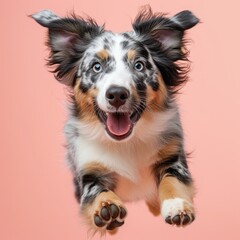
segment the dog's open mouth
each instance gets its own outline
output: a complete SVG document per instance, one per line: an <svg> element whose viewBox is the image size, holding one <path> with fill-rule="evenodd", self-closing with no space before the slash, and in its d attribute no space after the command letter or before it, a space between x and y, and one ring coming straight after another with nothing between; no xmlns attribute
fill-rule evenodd
<svg viewBox="0 0 240 240"><path fill-rule="evenodd" d="M121 140L127 137L131 134L133 127L133 123L130 118L130 114L126 113L118 112L114 112L116 113L107 113L106 116L106 130L109 135L114 138L118 140Z"/></svg>
<svg viewBox="0 0 240 240"><path fill-rule="evenodd" d="M110 136L116 140L122 140L130 136L133 130L134 125L138 119L137 113L135 112L131 114L127 112L110 112L106 113L99 109L98 111L98 115L101 121L104 123L106 131Z"/></svg>

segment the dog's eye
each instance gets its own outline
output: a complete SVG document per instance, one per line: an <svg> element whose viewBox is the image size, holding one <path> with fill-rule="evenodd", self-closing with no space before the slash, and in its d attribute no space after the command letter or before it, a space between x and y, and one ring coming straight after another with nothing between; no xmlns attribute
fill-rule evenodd
<svg viewBox="0 0 240 240"><path fill-rule="evenodd" d="M142 71L144 68L144 63L140 61L137 61L134 66L134 69L137 71Z"/></svg>
<svg viewBox="0 0 240 240"><path fill-rule="evenodd" d="M95 73L98 73L102 71L102 65L101 64L97 62L98 63L93 64L92 68Z"/></svg>

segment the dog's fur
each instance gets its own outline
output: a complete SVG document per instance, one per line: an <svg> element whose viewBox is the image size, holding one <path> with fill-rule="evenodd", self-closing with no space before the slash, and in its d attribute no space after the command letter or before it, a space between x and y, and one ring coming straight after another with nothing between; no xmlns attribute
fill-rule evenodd
<svg viewBox="0 0 240 240"><path fill-rule="evenodd" d="M124 223L126 212L123 202L141 199L145 200L151 212L155 215L161 214L166 222L173 225L184 226L191 223L195 217L193 202L194 189L192 179L187 164L182 129L177 106L174 96L182 85L187 79L187 54L184 37L185 31L198 23L198 19L190 11L183 11L170 18L162 14L153 14L149 6L140 12L133 23L133 30L129 32L117 33L106 31L93 20L74 16L63 19L47 10L31 15L37 22L48 29L48 45L50 49L50 55L48 64L53 66L57 80L67 85L70 89L72 102L71 113L65 127L65 133L67 141L67 158L74 176L75 192L76 197L80 204L81 212L91 229L102 232L108 231L113 232Z"/></svg>

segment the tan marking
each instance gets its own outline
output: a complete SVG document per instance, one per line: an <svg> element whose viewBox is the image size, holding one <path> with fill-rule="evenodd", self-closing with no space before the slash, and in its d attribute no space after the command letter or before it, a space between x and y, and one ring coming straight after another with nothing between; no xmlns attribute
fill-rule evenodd
<svg viewBox="0 0 240 240"><path fill-rule="evenodd" d="M195 194L195 190L193 186L194 185L186 185L178 180L177 178L165 175L161 181L159 187L159 195L160 203L163 203L164 200L176 198L181 198L185 200L186 202L185 206L186 210L188 210L192 212L194 212L193 206L192 201L193 203L193 198Z"/></svg>
<svg viewBox="0 0 240 240"><path fill-rule="evenodd" d="M155 91L150 87L152 86L147 85L147 97L146 102L148 110L144 111L142 118L143 118L150 123L151 123L152 119L153 121L151 112L160 112L165 110L165 106L164 102L165 102L168 95L167 89L165 84L160 74L158 74L157 79L158 77L159 85L159 89L156 91Z"/></svg>
<svg viewBox="0 0 240 240"><path fill-rule="evenodd" d="M134 99L135 97L138 102L140 99L138 94L137 91L136 87L132 84L131 86L132 96L134 96Z"/></svg>
<svg viewBox="0 0 240 240"><path fill-rule="evenodd" d="M74 87L74 91L73 89L75 99L79 108L79 109L83 110L81 111L81 115L79 117L83 120L87 121L88 122L94 122L98 121L98 119L95 113L94 107L93 104L93 97L97 96L98 91L95 89L90 89L86 92L88 93L82 93L82 92L79 87L81 79L77 79L77 81Z"/></svg>
<svg viewBox="0 0 240 240"><path fill-rule="evenodd" d="M159 89L156 91L154 91L148 84L147 87L147 103L150 109L153 111L161 112L161 111L165 110L164 105L164 103L168 95L167 89L165 84L163 80L161 75L159 74L158 73L157 77L159 84Z"/></svg>
<svg viewBox="0 0 240 240"><path fill-rule="evenodd" d="M141 117L143 119L151 124L152 121L154 121L153 117L152 112L160 112L165 110L165 108L164 103L168 95L167 90L167 89L160 74L158 74L157 79L158 77L159 84L159 88L157 91L153 91L151 87L148 84L147 87L147 91L146 102L147 108L143 113ZM135 87L132 86L131 91L132 89L132 94L136 99L137 103L138 102L140 101L139 96Z"/></svg>
<svg viewBox="0 0 240 240"><path fill-rule="evenodd" d="M173 138L169 140L165 145L158 153L158 157L162 160L163 160L178 153L180 149L181 144L181 140L176 138Z"/></svg>
<svg viewBox="0 0 240 240"><path fill-rule="evenodd" d="M164 162L164 159L168 158L168 157L173 155L177 153L178 153L179 149L180 149L180 145L181 141L178 139L173 139L175 138L171 139L166 143L166 144L158 153L158 158ZM158 216L160 213L160 204L158 201L154 200L146 202L146 203L150 211L154 216ZM164 169L161 170L164 171Z"/></svg>
<svg viewBox="0 0 240 240"><path fill-rule="evenodd" d="M127 54L129 60L131 61L135 59L136 55L136 51L134 50L129 50Z"/></svg>
<svg viewBox="0 0 240 240"><path fill-rule="evenodd" d="M109 54L108 54L107 50L104 49L96 53L97 56L103 60L107 60L109 58Z"/></svg>
<svg viewBox="0 0 240 240"><path fill-rule="evenodd" d="M153 202L155 201L153 201L149 202L151 201L147 201L146 203L150 212L155 216L159 216L160 214L160 205L158 201Z"/></svg>

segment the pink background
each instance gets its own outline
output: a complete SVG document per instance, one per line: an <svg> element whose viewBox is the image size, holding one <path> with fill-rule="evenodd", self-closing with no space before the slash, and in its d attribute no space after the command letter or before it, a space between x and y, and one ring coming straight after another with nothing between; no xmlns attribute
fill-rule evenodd
<svg viewBox="0 0 240 240"><path fill-rule="evenodd" d="M1 7L0 23L1 29L1 55L0 59L1 73L1 98L0 105L1 113L0 144L1 148L0 173L0 240L67 240L87 239L87 232L78 215L78 206L74 198L71 175L64 162L65 153L62 129L66 116L65 91L62 85L56 82L45 66L47 51L43 43L46 37L46 31L26 16L43 9L50 9L60 15L64 15L74 9L77 14L86 13L96 19L100 24L107 22L107 28L116 31L130 30L130 23L135 16L139 6L146 4L146 1L136 0L107 1L79 0L43 0L39 1L27 0L7 0ZM148 1L155 11L167 12L172 15L184 9L192 10L201 20L202 24L189 31L189 37L193 40L190 46L192 64L191 81L187 84L179 98L186 139L187 150L193 151L190 166L198 191L195 201L197 210L197 220L190 226L181 230L164 224L161 218L152 217L143 202L128 204L129 214L125 224L115 236L108 236L107 239L152 239L195 239L229 239L233 240L240 239L240 143L239 139L240 131L240 104L239 97L240 93L239 64L239 13L240 7L238 1L176 0Z"/></svg>

